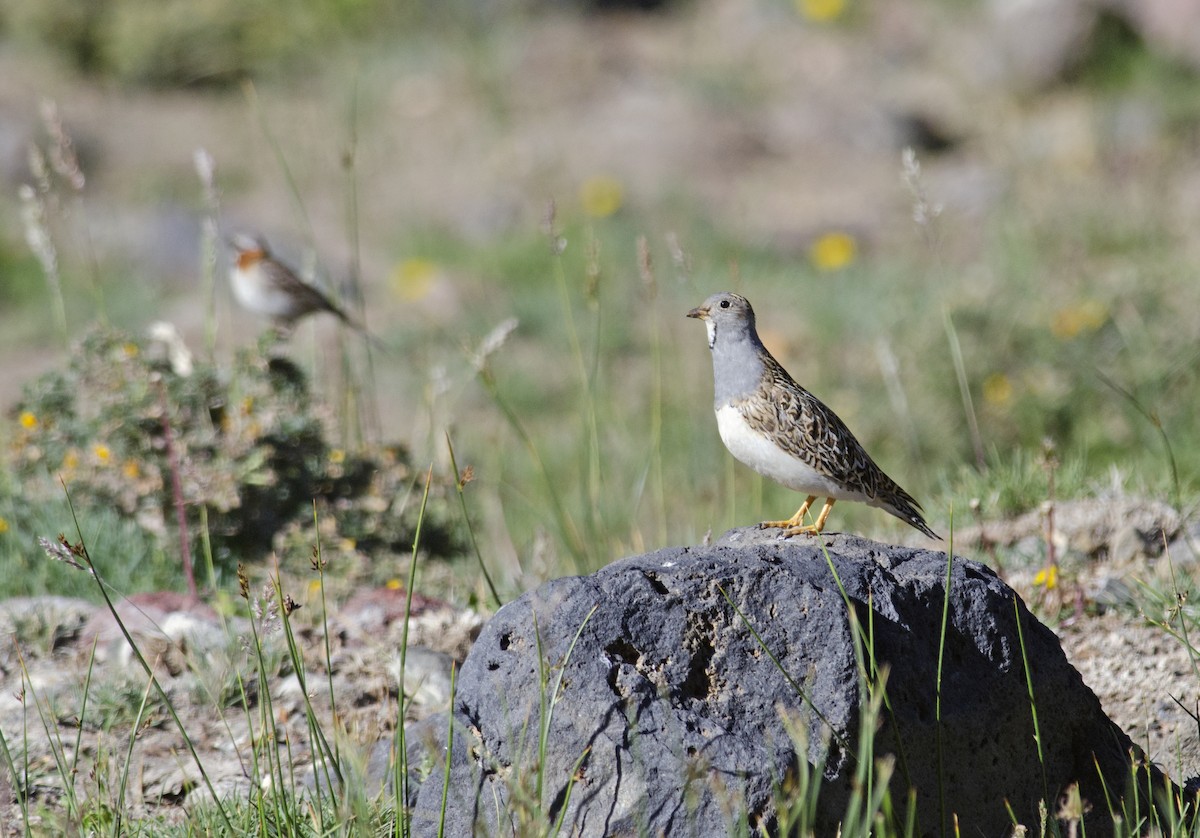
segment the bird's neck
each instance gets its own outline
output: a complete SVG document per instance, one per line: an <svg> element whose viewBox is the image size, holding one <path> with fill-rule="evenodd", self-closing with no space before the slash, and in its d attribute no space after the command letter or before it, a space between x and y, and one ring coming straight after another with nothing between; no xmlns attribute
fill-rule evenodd
<svg viewBox="0 0 1200 838"><path fill-rule="evenodd" d="M763 369L762 356L765 350L756 333L750 330L716 336L718 341L713 351L714 385L714 405L717 410L734 399L754 390L758 385Z"/></svg>

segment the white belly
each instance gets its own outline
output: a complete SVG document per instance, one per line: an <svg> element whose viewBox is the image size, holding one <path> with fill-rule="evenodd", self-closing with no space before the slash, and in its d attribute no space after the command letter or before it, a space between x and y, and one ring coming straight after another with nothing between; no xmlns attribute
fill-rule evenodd
<svg viewBox="0 0 1200 838"><path fill-rule="evenodd" d="M254 313L273 318L287 318L297 315L299 307L295 297L271 284L264 275L261 267L256 265L247 269L235 268L232 286L235 297L242 306Z"/></svg>
<svg viewBox="0 0 1200 838"><path fill-rule="evenodd" d="M867 497L860 492L847 490L834 480L822 474L782 449L766 437L750 429L737 408L727 404L716 411L719 433L728 450L736 459L763 475L793 490L809 495L842 500L867 501Z"/></svg>

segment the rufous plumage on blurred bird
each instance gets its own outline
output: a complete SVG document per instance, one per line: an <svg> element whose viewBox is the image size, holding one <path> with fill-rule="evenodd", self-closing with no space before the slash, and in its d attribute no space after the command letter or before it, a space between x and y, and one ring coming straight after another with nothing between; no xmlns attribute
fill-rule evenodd
<svg viewBox="0 0 1200 838"><path fill-rule="evenodd" d="M296 272L273 256L263 238L236 233L228 240L236 253L230 276L235 298L247 311L270 318L279 329L287 331L299 320L313 313L326 312L333 314L349 326L362 331L363 327L352 319L342 308L333 302L320 290L301 279Z"/></svg>

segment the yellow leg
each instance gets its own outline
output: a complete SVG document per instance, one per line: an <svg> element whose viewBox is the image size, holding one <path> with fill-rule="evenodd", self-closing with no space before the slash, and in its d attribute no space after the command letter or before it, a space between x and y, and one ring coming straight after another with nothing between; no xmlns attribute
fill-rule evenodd
<svg viewBox="0 0 1200 838"><path fill-rule="evenodd" d="M789 529L801 525L804 517L818 496L810 495L800 507L798 511L789 519L784 521L766 521L759 524L759 528L776 528Z"/></svg>
<svg viewBox="0 0 1200 838"><path fill-rule="evenodd" d="M814 525L796 526L788 527L783 536L788 537L799 534L807 534L814 535L822 532L828 517L836 499L827 497L821 511Z"/></svg>

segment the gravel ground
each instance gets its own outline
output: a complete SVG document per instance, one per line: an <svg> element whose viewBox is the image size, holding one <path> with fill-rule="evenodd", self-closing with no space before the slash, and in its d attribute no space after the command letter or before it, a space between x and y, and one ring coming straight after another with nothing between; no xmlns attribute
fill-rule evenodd
<svg viewBox="0 0 1200 838"><path fill-rule="evenodd" d="M147 685L108 612L81 600L41 597L0 602L0 631L14 639L0 654L0 727L18 765L28 765L28 779L0 781L0 794L26 787L33 801L59 811L67 803L47 728L68 762L79 753L74 792L82 798L111 802L130 730ZM1041 616L1059 615L1057 630L1068 657L1100 699L1106 712L1177 781L1200 773L1200 748L1196 718L1200 679L1186 646L1129 604L1099 607L1088 591L1130 590L1159 559L1138 556L1126 571L1067 552L1059 584L1052 590L1033 584L1033 570L1012 571L1010 581ZM119 606L156 670L219 795L244 794L251 783L263 783L250 764L251 742L261 736L262 715L238 710L235 671L242 673L256 708L262 708L245 645L252 636L247 619L222 621L213 610L180 594L143 594ZM404 595L399 589L362 590L329 615L329 634L332 687L346 732L339 742L348 763L365 772L375 743L394 734ZM128 804L131 812L175 819L185 816L180 803L196 804L209 794L163 704L151 695L133 746ZM416 720L446 707L451 663L463 660L484 619L478 614L417 595L410 627L407 684L416 693L408 718ZM268 600L262 600L257 628L265 639L272 671L270 712L280 759L290 759L303 775L312 764L303 687L285 658L277 615ZM293 614L313 710L326 730L332 730L323 623L314 600ZM10 802L1 822L19 829L20 809ZM88 703L79 726L85 683L89 677ZM88 676L93 644L96 664Z"/></svg>

